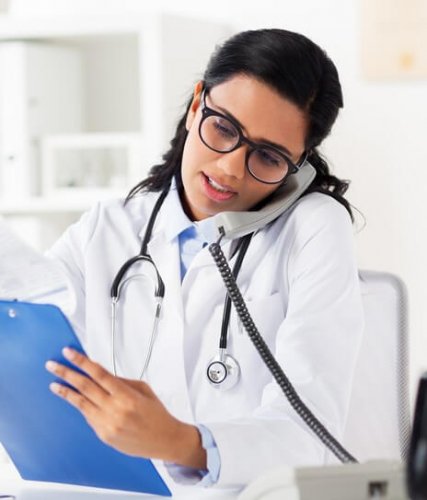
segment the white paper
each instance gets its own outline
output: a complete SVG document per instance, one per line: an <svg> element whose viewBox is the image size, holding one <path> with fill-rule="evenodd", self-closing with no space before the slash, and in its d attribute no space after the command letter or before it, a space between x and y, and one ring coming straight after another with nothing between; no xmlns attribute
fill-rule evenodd
<svg viewBox="0 0 427 500"><path fill-rule="evenodd" d="M0 299L16 299L26 301L42 303L55 303L61 307L66 305L67 297L67 281L58 263L40 254L25 243L14 233L8 227L4 222L0 221Z"/></svg>

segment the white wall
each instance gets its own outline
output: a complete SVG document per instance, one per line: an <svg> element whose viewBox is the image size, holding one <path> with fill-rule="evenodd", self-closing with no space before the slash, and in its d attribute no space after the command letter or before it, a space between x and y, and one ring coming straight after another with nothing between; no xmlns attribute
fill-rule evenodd
<svg viewBox="0 0 427 500"><path fill-rule="evenodd" d="M332 135L325 143L325 150L338 176L351 179L350 200L366 217L366 227L355 235L360 267L394 272L403 278L409 288L412 378L413 387L421 370L427 369L427 308L424 304L427 298L427 225L425 221L427 209L424 205L425 184L427 180L424 136L427 130L427 79L416 81L366 81L361 74L360 53L361 47L360 0L318 0L280 1L266 0L252 5L243 0L206 2L166 0L157 0L151 9L162 8L166 11L224 20L235 26L236 30L261 27L281 27L302 32L325 48L339 68L345 96L345 106ZM13 15L54 16L58 14L111 13L126 11L139 11L148 5L140 0L13 0L12 11Z"/></svg>

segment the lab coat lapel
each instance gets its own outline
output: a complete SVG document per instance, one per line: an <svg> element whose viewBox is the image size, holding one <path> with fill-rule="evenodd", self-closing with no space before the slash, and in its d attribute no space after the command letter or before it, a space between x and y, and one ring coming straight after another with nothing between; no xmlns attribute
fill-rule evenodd
<svg viewBox="0 0 427 500"><path fill-rule="evenodd" d="M184 358L181 354L183 347L184 321L180 271L179 250L177 239L170 241L166 238L160 219L158 229L154 234L148 245L148 250L165 284L165 298L163 303L158 340L158 345L160 356L154 359L151 367L156 374L168 372L167 376L156 376L156 380L153 384L166 407L178 418L193 423L194 417L189 397L184 364Z"/></svg>
<svg viewBox="0 0 427 500"><path fill-rule="evenodd" d="M247 282L252 274L258 263L259 256L268 249L262 250L262 245L268 245L268 241L257 233L252 239L243 261L238 280L239 286ZM186 274L186 280L190 280L193 274L199 272L203 268L210 267L214 268L217 267L208 247L205 247L193 260ZM237 241L229 241L220 246L231 269L233 269L238 254L235 250ZM218 277L221 282L219 270L218 271Z"/></svg>
<svg viewBox="0 0 427 500"><path fill-rule="evenodd" d="M175 240L171 242L166 239L164 232L160 230L154 234L148 245L148 251L157 267L165 285L165 301L167 301L167 307L173 308L181 321L183 317L183 311L181 285L179 251L178 242Z"/></svg>
<svg viewBox="0 0 427 500"><path fill-rule="evenodd" d="M208 245L200 251L194 258L187 272L196 272L201 268L208 266L215 266L215 262L212 256L209 251ZM226 257L229 261L230 254L231 242L228 242L221 246L222 250Z"/></svg>

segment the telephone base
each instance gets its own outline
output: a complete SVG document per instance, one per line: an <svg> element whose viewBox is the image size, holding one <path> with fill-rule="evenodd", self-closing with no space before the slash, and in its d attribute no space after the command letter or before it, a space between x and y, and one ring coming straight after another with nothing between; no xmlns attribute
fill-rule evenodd
<svg viewBox="0 0 427 500"><path fill-rule="evenodd" d="M237 499L240 500L357 500L379 499L384 500L408 500L405 484L405 468L401 462L381 460L379 461L371 461L361 464L352 464L317 467L305 467L293 468L285 466L281 466L269 472L257 479L246 488Z"/></svg>

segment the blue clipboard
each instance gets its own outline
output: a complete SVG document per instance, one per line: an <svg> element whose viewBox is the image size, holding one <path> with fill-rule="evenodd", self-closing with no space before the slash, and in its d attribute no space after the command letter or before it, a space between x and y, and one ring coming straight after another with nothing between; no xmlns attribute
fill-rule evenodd
<svg viewBox="0 0 427 500"><path fill-rule="evenodd" d="M104 444L95 434L78 411L50 392L49 385L56 378L43 367L49 358L70 366L60 352L65 345L84 352L68 320L57 306L36 304L14 301L0 301L0 440L23 479L71 484L171 496L170 491L150 460L125 455Z"/></svg>

